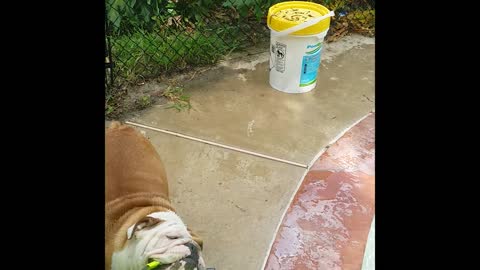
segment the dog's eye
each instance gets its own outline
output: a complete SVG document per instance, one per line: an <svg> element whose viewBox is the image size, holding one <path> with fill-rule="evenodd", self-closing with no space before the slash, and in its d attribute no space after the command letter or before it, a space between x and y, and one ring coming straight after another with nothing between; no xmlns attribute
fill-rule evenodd
<svg viewBox="0 0 480 270"><path fill-rule="evenodd" d="M178 236L171 236L167 235L167 238L173 240L181 238Z"/></svg>

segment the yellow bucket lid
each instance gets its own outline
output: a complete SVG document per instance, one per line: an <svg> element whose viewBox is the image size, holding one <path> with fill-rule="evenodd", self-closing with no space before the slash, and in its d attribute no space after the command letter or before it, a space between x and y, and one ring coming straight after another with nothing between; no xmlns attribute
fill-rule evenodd
<svg viewBox="0 0 480 270"><path fill-rule="evenodd" d="M320 17L329 13L330 11L325 7L317 3L302 1L288 1L276 4L270 7L267 16L267 23L268 27L276 31L282 31L307 21L316 17ZM330 25L330 16L313 25L290 34L299 36L308 35L314 35L326 31Z"/></svg>

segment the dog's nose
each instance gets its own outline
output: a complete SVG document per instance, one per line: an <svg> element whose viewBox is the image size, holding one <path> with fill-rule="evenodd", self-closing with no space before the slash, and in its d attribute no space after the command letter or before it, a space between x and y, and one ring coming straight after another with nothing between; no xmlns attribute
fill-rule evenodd
<svg viewBox="0 0 480 270"><path fill-rule="evenodd" d="M187 243L184 245L188 247L190 251L190 255L184 258L183 261L185 261L186 265L190 265L193 267L197 267L199 264L199 254L198 247L192 243Z"/></svg>

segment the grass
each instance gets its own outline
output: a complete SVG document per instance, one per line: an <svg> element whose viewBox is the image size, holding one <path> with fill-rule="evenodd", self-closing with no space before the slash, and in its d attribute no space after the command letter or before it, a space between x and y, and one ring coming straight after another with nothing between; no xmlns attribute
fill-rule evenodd
<svg viewBox="0 0 480 270"><path fill-rule="evenodd" d="M167 88L162 95L166 98L168 99L171 104L171 105L166 108L168 109L173 108L180 112L184 110L190 110L192 107L190 103L190 96L186 94L184 94L184 89L185 88L176 86L177 87L171 87Z"/></svg>
<svg viewBox="0 0 480 270"><path fill-rule="evenodd" d="M227 29L221 28L214 30L210 29L196 30L190 33L177 31L172 33L149 33L140 30L131 35L127 35L111 38L112 46L112 54L114 57L116 77L120 80L130 82L134 82L154 77L162 73L183 70L188 67L214 64L224 55L246 43L243 39L244 34L236 27L231 27Z"/></svg>
<svg viewBox="0 0 480 270"><path fill-rule="evenodd" d="M144 109L150 106L153 102L152 97L149 95L144 95L142 96L136 100L135 99L135 104L137 109L140 110Z"/></svg>
<svg viewBox="0 0 480 270"><path fill-rule="evenodd" d="M106 119L114 119L119 117L130 110L130 106L127 105L128 101L128 97L126 92L124 91L115 91L106 95L105 106L105 115Z"/></svg>
<svg viewBox="0 0 480 270"><path fill-rule="evenodd" d="M184 92L184 88L174 83L163 90L146 93L130 95L124 91L120 91L114 92L106 96L105 111L105 115L106 119L117 119L132 111L136 111L146 109L158 101L164 100L169 104L164 109L174 109L179 112L188 111L192 108L190 101L190 96Z"/></svg>

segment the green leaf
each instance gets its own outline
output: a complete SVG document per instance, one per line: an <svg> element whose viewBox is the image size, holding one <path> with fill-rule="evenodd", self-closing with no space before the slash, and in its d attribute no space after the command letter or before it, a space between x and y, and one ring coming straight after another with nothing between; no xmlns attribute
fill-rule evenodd
<svg viewBox="0 0 480 270"><path fill-rule="evenodd" d="M154 10L155 14L159 14L160 12L159 3L160 2L156 1L154 6Z"/></svg>
<svg viewBox="0 0 480 270"><path fill-rule="evenodd" d="M136 1L137 0L128 0L129 2L129 4L128 4L131 9L133 9L135 5Z"/></svg>
<svg viewBox="0 0 480 270"><path fill-rule="evenodd" d="M260 20L262 18L263 14L263 10L257 5L258 6L255 6L254 12L257 19L258 20Z"/></svg>
<svg viewBox="0 0 480 270"><path fill-rule="evenodd" d="M148 9L144 6L143 6L140 14L143 16L144 22L149 22L150 20L150 13Z"/></svg>
<svg viewBox="0 0 480 270"><path fill-rule="evenodd" d="M225 7L233 7L237 8L248 5L247 2L249 0L228 0L222 5Z"/></svg>
<svg viewBox="0 0 480 270"><path fill-rule="evenodd" d="M110 9L108 12L108 19L112 22L115 27L115 28L119 28L120 26L121 19L120 15L118 11L114 9Z"/></svg>
<svg viewBox="0 0 480 270"><path fill-rule="evenodd" d="M124 0L114 0L113 4L110 6L112 7L118 11L120 11L124 9L126 5Z"/></svg>
<svg viewBox="0 0 480 270"><path fill-rule="evenodd" d="M245 17L249 16L248 15L248 7L246 6L240 6L242 7L237 7L237 11L239 12L240 16Z"/></svg>

